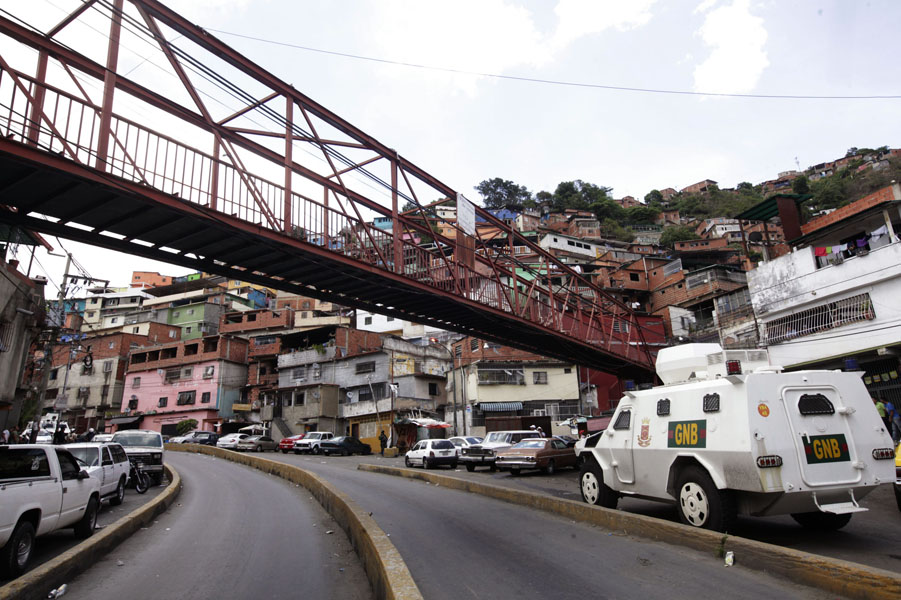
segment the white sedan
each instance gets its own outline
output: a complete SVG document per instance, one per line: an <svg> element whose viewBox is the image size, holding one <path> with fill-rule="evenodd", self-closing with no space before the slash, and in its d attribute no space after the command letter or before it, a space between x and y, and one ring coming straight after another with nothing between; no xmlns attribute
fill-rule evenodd
<svg viewBox="0 0 901 600"><path fill-rule="evenodd" d="M437 439L431 439L418 441L405 455L405 466L410 467L420 464L423 468L428 469L442 464L448 465L453 469L457 467L458 462L457 451L455 447L449 440Z"/></svg>
<svg viewBox="0 0 901 600"><path fill-rule="evenodd" d="M457 456L460 456L463 448L468 447L472 445L479 444L483 441L483 437L473 436L457 436L448 439L455 447Z"/></svg>
<svg viewBox="0 0 901 600"><path fill-rule="evenodd" d="M223 436L216 443L217 448L237 450L239 443L251 437L249 434L241 433L234 433Z"/></svg>

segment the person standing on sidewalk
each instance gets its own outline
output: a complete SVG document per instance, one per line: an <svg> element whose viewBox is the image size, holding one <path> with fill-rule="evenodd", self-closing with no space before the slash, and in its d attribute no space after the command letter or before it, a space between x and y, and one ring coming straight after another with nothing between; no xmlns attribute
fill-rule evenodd
<svg viewBox="0 0 901 600"><path fill-rule="evenodd" d="M388 439L383 429L378 437L380 445L380 454L384 457L384 452L387 445Z"/></svg>

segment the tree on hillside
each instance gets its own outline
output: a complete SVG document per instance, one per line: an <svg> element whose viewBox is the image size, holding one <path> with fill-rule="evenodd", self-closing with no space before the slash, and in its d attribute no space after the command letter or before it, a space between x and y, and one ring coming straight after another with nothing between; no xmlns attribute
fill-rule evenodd
<svg viewBox="0 0 901 600"><path fill-rule="evenodd" d="M584 210L589 208L592 204L600 202L608 198L612 188L597 185L580 180L560 182L551 197L553 210L560 211L567 209L573 209Z"/></svg>
<svg viewBox="0 0 901 600"><path fill-rule="evenodd" d="M645 203L649 205L653 203L660 204L664 201L661 191L654 189L644 196Z"/></svg>
<svg viewBox="0 0 901 600"><path fill-rule="evenodd" d="M622 222L625 218L625 212L621 205L609 198L605 198L599 202L592 203L589 208L601 223L606 219L611 219L617 222Z"/></svg>
<svg viewBox="0 0 901 600"><path fill-rule="evenodd" d="M606 218L601 223L602 236L609 239L615 239L620 241L629 242L633 241L634 235L631 229L624 227L614 219Z"/></svg>
<svg viewBox="0 0 901 600"><path fill-rule="evenodd" d="M663 229L659 244L673 249L675 242L693 240L701 238L691 228L684 226L672 226Z"/></svg>
<svg viewBox="0 0 901 600"><path fill-rule="evenodd" d="M747 191L755 189L752 183L744 181L746 182L741 182L737 184L736 189L740 191Z"/></svg>
<svg viewBox="0 0 901 600"><path fill-rule="evenodd" d="M512 181L499 178L494 178L489 180L484 180L474 188L479 192L483 200L483 206L487 209L498 209L510 206L522 206L532 201L532 195L526 187L516 184Z"/></svg>
<svg viewBox="0 0 901 600"><path fill-rule="evenodd" d="M652 224L656 222L659 216L659 211L647 206L635 206L625 209L626 222L640 224Z"/></svg>
<svg viewBox="0 0 901 600"><path fill-rule="evenodd" d="M803 175L796 178L792 181L792 189L793 193L798 194L806 194L810 192L809 179Z"/></svg>

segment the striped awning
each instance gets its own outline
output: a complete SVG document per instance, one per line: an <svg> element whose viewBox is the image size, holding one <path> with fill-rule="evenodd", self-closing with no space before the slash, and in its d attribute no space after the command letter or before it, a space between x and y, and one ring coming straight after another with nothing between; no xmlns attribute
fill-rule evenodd
<svg viewBox="0 0 901 600"><path fill-rule="evenodd" d="M518 411L523 409L523 404L520 402L482 402L477 406L484 412L503 412Z"/></svg>

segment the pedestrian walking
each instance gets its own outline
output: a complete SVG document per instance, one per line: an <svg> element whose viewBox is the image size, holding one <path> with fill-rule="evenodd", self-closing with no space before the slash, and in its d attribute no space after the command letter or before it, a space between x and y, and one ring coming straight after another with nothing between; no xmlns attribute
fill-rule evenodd
<svg viewBox="0 0 901 600"><path fill-rule="evenodd" d="M895 406L890 400L886 399L883 402L889 422L888 431L896 444L898 443L900 430L901 430L901 415L899 415Z"/></svg>
<svg viewBox="0 0 901 600"><path fill-rule="evenodd" d="M891 420L889 416L884 403L880 398L876 397L877 398L872 398L878 414L883 422L887 432L891 435L892 433L892 427Z"/></svg>
<svg viewBox="0 0 901 600"><path fill-rule="evenodd" d="M53 436L53 444L57 445L61 445L66 443L66 430L64 424L58 424Z"/></svg>
<svg viewBox="0 0 901 600"><path fill-rule="evenodd" d="M9 430L5 429L0 434L0 444L9 444L10 434Z"/></svg>
<svg viewBox="0 0 901 600"><path fill-rule="evenodd" d="M387 445L388 439L383 429L378 437L380 445L380 454L384 457L384 452Z"/></svg>

